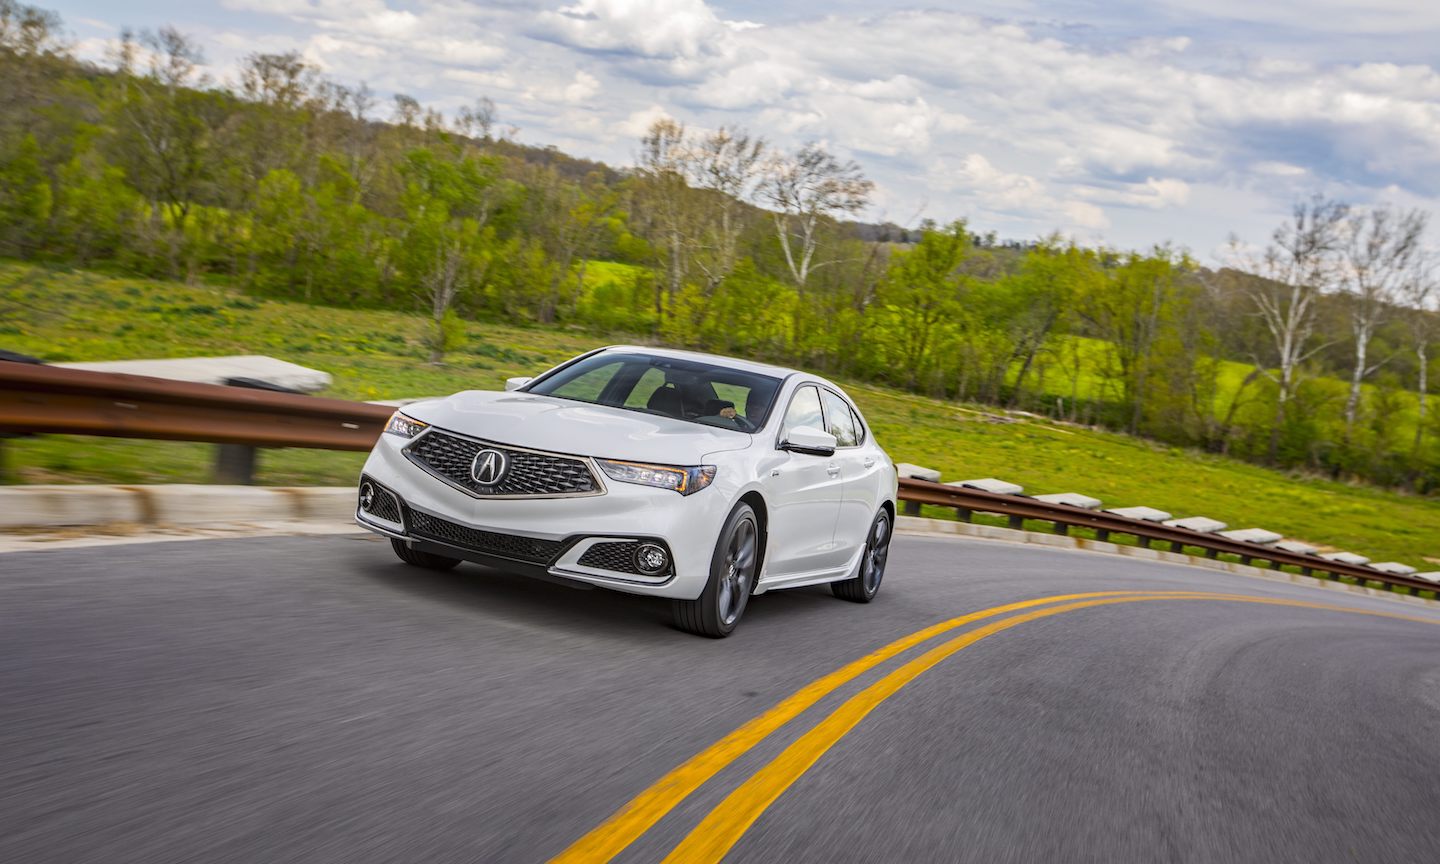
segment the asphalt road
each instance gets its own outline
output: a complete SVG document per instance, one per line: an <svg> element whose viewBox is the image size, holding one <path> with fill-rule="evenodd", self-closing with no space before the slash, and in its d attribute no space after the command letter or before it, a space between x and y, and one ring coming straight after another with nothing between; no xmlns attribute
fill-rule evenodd
<svg viewBox="0 0 1440 864"><path fill-rule="evenodd" d="M1440 625L1354 611L1440 620L1440 614L1410 604L1109 556L972 541L898 537L882 597L867 607L838 601L821 588L756 597L735 637L711 642L671 630L665 603L513 577L469 565L444 575L407 568L370 538L340 536L180 542L0 555L0 862L542 862L561 853L682 763L816 679L925 626L999 605L1055 595L1110 591L1202 591L1342 606L1353 612L1203 598L1110 602L1010 623L1009 616L1062 607L1060 601L963 625L877 664L758 741L624 846L616 862L655 861L729 833L727 862L1025 862L1440 861ZM827 740L824 730L924 652L957 637L971 639Z"/></svg>

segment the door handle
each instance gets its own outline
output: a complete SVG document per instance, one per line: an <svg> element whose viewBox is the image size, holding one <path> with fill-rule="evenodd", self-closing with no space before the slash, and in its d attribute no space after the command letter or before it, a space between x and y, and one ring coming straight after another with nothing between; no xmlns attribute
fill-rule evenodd
<svg viewBox="0 0 1440 864"><path fill-rule="evenodd" d="M836 476L840 474L840 466L835 464L831 464L827 466L827 473L832 477Z"/></svg>
<svg viewBox="0 0 1440 864"><path fill-rule="evenodd" d="M868 457L863 460L863 466L868 469L874 466L877 461L873 458Z"/></svg>

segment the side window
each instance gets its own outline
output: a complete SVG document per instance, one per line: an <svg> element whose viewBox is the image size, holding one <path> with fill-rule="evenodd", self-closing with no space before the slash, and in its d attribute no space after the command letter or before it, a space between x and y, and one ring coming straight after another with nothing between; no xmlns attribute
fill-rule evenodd
<svg viewBox="0 0 1440 864"><path fill-rule="evenodd" d="M866 432L864 424L855 410L851 407L851 412L852 420L856 434L857 444L864 444L866 439Z"/></svg>
<svg viewBox="0 0 1440 864"><path fill-rule="evenodd" d="M827 431L836 437L838 447L854 447L858 442L853 416L847 403L835 393L825 389L822 393L825 411L825 417L828 422Z"/></svg>
<svg viewBox="0 0 1440 864"><path fill-rule="evenodd" d="M824 429L820 398L817 389L812 386L805 386L798 389L792 399L786 413L782 429L782 440L787 437L791 429L802 426L809 426L819 429Z"/></svg>

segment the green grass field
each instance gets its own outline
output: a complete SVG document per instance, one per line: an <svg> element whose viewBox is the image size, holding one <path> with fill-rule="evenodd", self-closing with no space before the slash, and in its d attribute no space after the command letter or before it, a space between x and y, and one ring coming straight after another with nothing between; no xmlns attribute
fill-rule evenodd
<svg viewBox="0 0 1440 864"><path fill-rule="evenodd" d="M500 387L505 377L534 373L585 349L633 337L606 338L582 331L470 324L466 346L441 367L424 363L423 318L390 312L343 310L256 299L225 288L117 277L93 272L51 270L0 261L0 347L55 361L263 353L332 373L335 383L327 395L353 399L401 398ZM1320 545L1350 549L1380 560L1401 560L1430 570L1440 565L1440 501L1290 475L1211 455L1161 446L1127 436L1009 416L979 407L942 402L844 381L893 458L940 469L948 479L995 476L1021 483L1032 493L1076 491L1102 498L1108 506L1146 504L1184 515L1208 515L1239 527L1262 526ZM214 451L210 445L49 436L8 442L9 460L19 483L133 483L206 482ZM262 454L260 482L275 485L352 483L363 459L361 454L276 449Z"/></svg>

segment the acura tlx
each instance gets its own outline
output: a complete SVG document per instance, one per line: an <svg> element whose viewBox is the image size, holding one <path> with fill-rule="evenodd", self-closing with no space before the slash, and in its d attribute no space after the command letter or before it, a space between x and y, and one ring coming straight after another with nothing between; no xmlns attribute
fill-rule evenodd
<svg viewBox="0 0 1440 864"><path fill-rule="evenodd" d="M511 378L504 392L464 391L447 398L408 404L392 416L363 468L355 516L361 526L390 538L396 556L411 565L445 571L466 560L520 573L544 574L625 592L671 598L677 627L696 634L722 638L733 631L753 593L829 582L835 596L863 604L875 598L883 578L896 511L897 471L851 400L833 383L803 372L729 358L652 348L610 347L583 354L534 378Z"/></svg>

